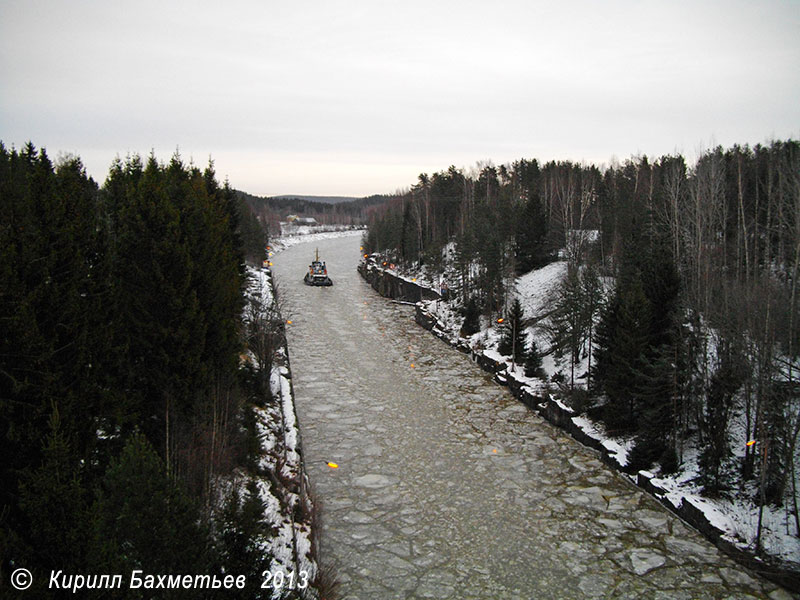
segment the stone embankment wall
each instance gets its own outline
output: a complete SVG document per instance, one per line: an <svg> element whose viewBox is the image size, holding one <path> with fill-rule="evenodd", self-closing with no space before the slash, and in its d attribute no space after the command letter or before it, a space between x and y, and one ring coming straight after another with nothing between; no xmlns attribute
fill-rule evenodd
<svg viewBox="0 0 800 600"><path fill-rule="evenodd" d="M432 289L425 287L394 274L389 270L379 268L372 262L361 261L358 269L363 278L380 294L385 297L414 303L424 300L440 299L440 295Z"/></svg>
<svg viewBox="0 0 800 600"><path fill-rule="evenodd" d="M516 398L547 420L565 431L582 444L596 450L603 461L613 468L626 473L635 484L652 495L665 506L699 531L720 549L751 570L795 592L800 593L800 574L781 562L767 558L758 557L743 549L727 538L725 533L710 522L704 512L685 497L676 497L659 487L652 474L645 471L633 472L626 465L619 462L613 449L604 446L602 440L591 436L574 422L576 415L570 408L548 394L544 396L532 392L531 388L507 373L507 364L499 362L473 349L462 339L454 340L438 322L435 316L417 304L415 318L417 323L460 351L469 355L482 369L493 374L496 382L509 388ZM422 299L439 299L438 293L401 278L389 270L383 269L370 262L361 261L358 268L363 277L384 297L418 302Z"/></svg>

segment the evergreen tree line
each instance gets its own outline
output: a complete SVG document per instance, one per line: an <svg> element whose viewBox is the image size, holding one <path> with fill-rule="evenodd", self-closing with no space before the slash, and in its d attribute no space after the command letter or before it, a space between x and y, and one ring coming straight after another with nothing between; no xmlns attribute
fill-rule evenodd
<svg viewBox="0 0 800 600"><path fill-rule="evenodd" d="M371 209L366 249L388 253L396 263L440 269L445 252L454 257L459 277L449 285L464 309L466 333L476 330L477 315L506 317L506 339L514 311L507 295L515 276L545 265L559 253L568 263L567 276L546 315L528 315L537 322L545 316L553 351L569 358L571 370L568 393L583 379L598 402L593 412L614 433L634 435L633 467L646 467L658 462L667 471L679 467L691 442L701 449L701 479L708 494L723 493L741 483L763 503L797 502L794 462L800 430L800 391L797 378L800 341L798 282L800 263L800 143L790 140L752 147L715 148L702 154L691 168L680 154L652 160L641 156L605 167L567 162L520 160L504 166L481 165L470 171L455 169L421 176L411 190ZM588 357L590 371L575 374L575 366ZM610 294L604 290L603 278L614 283Z"/></svg>
<svg viewBox="0 0 800 600"><path fill-rule="evenodd" d="M260 260L265 238L244 227L242 205L228 185L219 185L211 164L204 170L185 165L177 154L166 164L136 156L114 161L102 188L87 176L79 158L69 157L54 164L45 152L29 144L19 151L0 146L0 453L3 457L0 485L0 558L4 577L19 566L32 571L43 598L50 570L71 574L128 574L133 568L156 574L220 574L233 565L260 577L270 557L248 555L247 539L260 534L262 505L254 489L230 494L221 506L216 484L236 467L246 467L255 424L247 425L247 403L264 401L264 390L249 384L238 367L245 333L241 331L245 277L243 236L251 235L251 255Z"/></svg>

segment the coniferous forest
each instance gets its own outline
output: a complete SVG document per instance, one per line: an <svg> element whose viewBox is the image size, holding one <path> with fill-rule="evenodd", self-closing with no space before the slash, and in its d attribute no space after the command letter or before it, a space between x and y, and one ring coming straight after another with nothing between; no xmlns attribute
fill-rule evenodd
<svg viewBox="0 0 800 600"><path fill-rule="evenodd" d="M481 164L470 170L454 168L420 177L412 188L371 211L365 251L385 253L398 264L446 274L464 317L463 336L476 332L480 316L492 324L500 315L523 324L513 329L547 327L548 348L528 350L524 336L514 344L508 326L498 350L507 356L522 347L529 354L514 358L532 374L539 372L543 352L565 356L572 367L559 381L561 392L583 411L603 422L609 434L634 438L630 459L632 469L656 468L667 473L680 469L690 446L700 453L698 478L704 494L712 497L742 491L757 505L786 506L787 526L800 536L796 458L800 424L800 142L789 140L751 147L716 148L703 152L692 166L679 154L652 159L642 156L604 166L558 161L519 160L508 165ZM546 314L523 316L513 297L514 278L556 260L567 261L567 274Z"/></svg>
<svg viewBox="0 0 800 600"><path fill-rule="evenodd" d="M148 573L224 574L236 566L237 573L258 575L269 563L269 555L248 553L248 539L260 534L262 506L250 490L222 495L216 484L235 469L251 469L255 426L244 407L270 400L258 377L240 369L246 257L260 262L266 241L263 232L228 185L219 185L211 164L203 171L174 156L167 164L137 156L115 160L102 187L87 176L79 158L69 157L54 162L30 143L20 150L0 146L0 454L3 458L0 480L0 559L4 573L21 564L47 581L47 572L125 574L136 568ZM117 596L142 594L141 590L118 589ZM236 597L237 590L227 590L224 597Z"/></svg>

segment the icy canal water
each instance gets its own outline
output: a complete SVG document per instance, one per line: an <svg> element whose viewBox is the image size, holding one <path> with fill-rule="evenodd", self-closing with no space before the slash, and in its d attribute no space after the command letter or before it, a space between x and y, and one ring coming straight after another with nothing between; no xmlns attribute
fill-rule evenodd
<svg viewBox="0 0 800 600"><path fill-rule="evenodd" d="M359 237L346 237L293 246L275 257L275 270L286 317L294 389L308 474L324 505L323 558L336 565L342 599L437 598L469 599L668 598L717 598L784 597L775 585L749 574L653 500L606 467L591 452L523 406L468 359L415 324L412 308L379 297L358 275ZM301 281L317 246L335 284L328 288L306 287Z"/></svg>

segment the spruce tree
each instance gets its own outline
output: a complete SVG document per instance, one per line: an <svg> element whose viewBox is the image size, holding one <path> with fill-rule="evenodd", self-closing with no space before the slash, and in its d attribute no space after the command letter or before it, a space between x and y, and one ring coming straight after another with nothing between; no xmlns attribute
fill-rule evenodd
<svg viewBox="0 0 800 600"><path fill-rule="evenodd" d="M126 201L121 209L119 238L115 263L120 315L130 360L127 366L128 386L138 400L138 415L145 433L169 458L170 420L174 423L190 409L191 389L207 382L201 359L205 346L205 324L200 306L197 287L193 285L192 244L182 227L196 221L196 210L188 204L182 184L183 175L174 160L168 173L151 155L136 186L128 187Z"/></svg>
<svg viewBox="0 0 800 600"><path fill-rule="evenodd" d="M661 467L663 472L672 472L679 466L674 436L676 436L674 418L675 387L674 366L675 348L668 344L650 349L639 374L637 393L638 405L637 430L634 446L629 457L629 465L635 469L649 469L656 461Z"/></svg>
<svg viewBox="0 0 800 600"><path fill-rule="evenodd" d="M664 469L671 470L677 466L677 456L675 450L675 422L674 407L679 391L676 387L676 347L678 311L679 277L667 242L651 224L642 240L643 248L633 256L629 252L625 257L628 262L636 265L636 272L641 274L643 290L651 308L648 329L648 345L635 383L639 409L636 444L631 455L631 463L634 467L649 468L656 460Z"/></svg>
<svg viewBox="0 0 800 600"><path fill-rule="evenodd" d="M90 497L86 478L71 446L62 430L58 410L54 407L50 418L49 433L44 443L41 465L35 469L22 472L19 501L20 506L30 527L29 536L16 542L21 544L15 551L23 550L24 554L15 557L18 562L35 571L47 572L62 569L66 572L80 572L85 570L86 560ZM43 581L38 581L39 592L45 595Z"/></svg>
<svg viewBox="0 0 800 600"><path fill-rule="evenodd" d="M548 231L547 219L538 194L532 194L523 207L515 226L515 253L517 274L521 275L534 269L544 266L547 262L547 248L546 243Z"/></svg>
<svg viewBox="0 0 800 600"><path fill-rule="evenodd" d="M464 320L459 334L463 337L468 337L480 331L480 309L477 301L475 297L471 296L464 309Z"/></svg>
<svg viewBox="0 0 800 600"><path fill-rule="evenodd" d="M544 373L542 367L542 358L535 340L532 336L531 338L530 344L526 352L524 363L524 373L526 377L543 377Z"/></svg>
<svg viewBox="0 0 800 600"><path fill-rule="evenodd" d="M0 453L4 457L0 473L0 495L4 509L4 529L15 542L0 548L2 562L16 559L19 548L37 547L44 538L41 505L36 497L51 498L64 494L64 511L72 513L76 501L106 464L96 431L105 430L115 409L115 394L107 375L110 350L108 332L114 325L108 317L108 266L103 224L97 201L97 188L77 158L67 158L54 165L45 152L28 143L22 151L7 151L0 144L0 223L0 296L3 331L0 343ZM81 525L66 525L50 552L65 552L59 540L70 538ZM54 477L48 486L48 473L73 474L62 481ZM57 414L57 430L50 425Z"/></svg>
<svg viewBox="0 0 800 600"><path fill-rule="evenodd" d="M143 434L135 434L130 437L121 454L109 467L92 510L93 515L89 562L98 573L123 573L140 568L146 573L204 574L210 572L213 561L207 530L201 525L199 506L183 489L179 482L165 474L164 464Z"/></svg>
<svg viewBox="0 0 800 600"><path fill-rule="evenodd" d="M566 353L569 358L570 366L570 391L574 390L575 378L575 368L580 360L585 337L588 331L587 314L584 304L584 296L578 266L570 264L567 273L558 290L551 319L553 334L553 343L556 349L556 355L560 357Z"/></svg>
<svg viewBox="0 0 800 600"><path fill-rule="evenodd" d="M734 397L745 378L742 360L737 348L726 339L721 339L718 348L719 364L712 374L709 383L706 398L705 409L700 420L704 442L698 462L701 468L700 478L705 495L717 496L726 486L726 479L724 469L725 463L731 455L728 437L728 430L730 422L730 414L734 406Z"/></svg>
<svg viewBox="0 0 800 600"><path fill-rule="evenodd" d="M498 352L505 356L510 356L516 365L525 362L526 352L526 335L523 310L519 299L515 298L502 324L502 336L498 348Z"/></svg>
<svg viewBox="0 0 800 600"><path fill-rule="evenodd" d="M646 384L642 378L649 346L649 330L651 309L638 278L618 289L603 314L598 331L598 351L595 375L596 382L603 386L608 399L602 414L610 430L616 432L634 432L638 422L640 393Z"/></svg>
<svg viewBox="0 0 800 600"><path fill-rule="evenodd" d="M264 521L266 507L260 496L259 483L254 479L249 479L244 490L236 486L231 488L226 499L218 525L219 533L218 549L220 560L227 572L245 575L249 581L263 581L262 572L270 568L274 557L267 549L273 541L272 533ZM262 596L247 589L245 593L231 597L253 598L270 597L269 593Z"/></svg>

